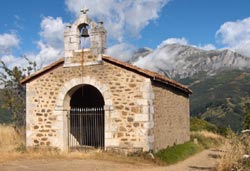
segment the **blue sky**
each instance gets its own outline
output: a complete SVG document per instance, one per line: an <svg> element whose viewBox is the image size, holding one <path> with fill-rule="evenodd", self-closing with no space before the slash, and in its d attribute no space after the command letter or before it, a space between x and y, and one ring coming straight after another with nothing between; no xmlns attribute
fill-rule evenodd
<svg viewBox="0 0 250 171"><path fill-rule="evenodd" d="M46 64L63 56L63 30L66 23L72 23L80 13L79 11L83 5L87 6L90 10L89 15L96 20L102 18L109 34L109 42L108 40L109 52L113 55L125 54L119 59L128 59L132 51L140 47L149 47L155 50L161 43L177 43L189 45L209 50L214 49L228 48L250 57L250 15L250 0L127 0L123 1L119 0L94 0L90 1L84 0L18 0L6 0L1 3L0 9L1 13L0 18L1 23L0 32L0 59L11 65L21 62L20 56L25 55L41 64Z"/></svg>

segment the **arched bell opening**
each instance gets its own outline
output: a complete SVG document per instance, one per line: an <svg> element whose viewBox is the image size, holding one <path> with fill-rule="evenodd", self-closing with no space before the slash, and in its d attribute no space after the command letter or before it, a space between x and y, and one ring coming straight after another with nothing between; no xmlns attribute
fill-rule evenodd
<svg viewBox="0 0 250 171"><path fill-rule="evenodd" d="M96 87L89 85L82 85L77 87L71 96L70 105L70 120L69 125L70 123L69 140L69 146L71 149L88 148L92 147L97 148L104 148L104 99L102 95Z"/></svg>
<svg viewBox="0 0 250 171"><path fill-rule="evenodd" d="M90 38L89 32L89 28L90 28L88 24L84 23L83 23L78 26L78 27L80 34L80 48L83 49L90 48L90 40L89 36Z"/></svg>

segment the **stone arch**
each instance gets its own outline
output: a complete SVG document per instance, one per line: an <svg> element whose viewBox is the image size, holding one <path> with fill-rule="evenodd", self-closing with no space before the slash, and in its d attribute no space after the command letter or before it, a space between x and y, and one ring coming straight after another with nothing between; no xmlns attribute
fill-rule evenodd
<svg viewBox="0 0 250 171"><path fill-rule="evenodd" d="M63 87L61 88L57 97L56 104L56 108L60 108L65 110L69 109L69 106L67 106L68 100L70 100L68 93L71 89L79 85L86 84L92 85L93 86L98 89L103 96L104 98L105 103L105 107L113 106L112 105L112 100L110 94L106 85L99 82L92 78L88 77L83 77L81 78L76 78L72 79L65 83Z"/></svg>
<svg viewBox="0 0 250 171"><path fill-rule="evenodd" d="M68 129L69 131L68 124L68 117L70 106L70 97L71 99L69 92L72 92L72 90L80 85L86 84L94 86L102 95L105 103L104 108L105 123L108 122L109 118L108 120L110 110L112 110L113 106L112 99L108 88L106 85L99 82L93 78L87 76L85 77L74 78L65 83L63 87L59 90L59 93L56 100L56 104L55 108L54 113L57 117L57 121L55 125L58 129L58 142L54 142L54 145L64 150L68 150ZM106 136L106 130L105 132L105 138Z"/></svg>

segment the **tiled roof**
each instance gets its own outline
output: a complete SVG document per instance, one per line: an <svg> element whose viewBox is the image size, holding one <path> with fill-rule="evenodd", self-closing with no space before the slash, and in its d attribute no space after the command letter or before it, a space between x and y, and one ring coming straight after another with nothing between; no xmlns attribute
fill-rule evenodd
<svg viewBox="0 0 250 171"><path fill-rule="evenodd" d="M20 81L22 82L19 83L23 84L27 84L26 83L31 81L42 75L47 73L49 71L62 65L63 65L64 61L64 58L62 58L50 64L38 71L33 74L31 74L31 75L27 77Z"/></svg>
<svg viewBox="0 0 250 171"><path fill-rule="evenodd" d="M144 69L138 67L128 63L120 61L116 59L106 55L103 55L102 59L107 62L121 67L132 71L150 78L153 81L160 82L178 89L183 91L189 94L193 93L192 92L189 88L175 81L157 73ZM64 61L64 58L62 58L58 60L47 66L43 68L37 72L27 77L21 81L21 84L24 84L33 80L42 75L47 73L49 71L62 65L63 65Z"/></svg>
<svg viewBox="0 0 250 171"><path fill-rule="evenodd" d="M141 68L133 65L129 63L123 62L109 56L103 55L103 59L104 61L112 63L131 70L138 73L149 77L154 81L156 81L164 83L182 90L190 94L192 94L192 91L187 87L171 79L170 79L163 75L144 69Z"/></svg>

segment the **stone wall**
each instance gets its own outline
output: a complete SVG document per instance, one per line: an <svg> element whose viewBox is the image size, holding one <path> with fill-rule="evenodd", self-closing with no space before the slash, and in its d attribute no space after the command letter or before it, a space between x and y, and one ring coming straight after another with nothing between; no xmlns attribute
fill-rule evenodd
<svg viewBox="0 0 250 171"><path fill-rule="evenodd" d="M162 85L159 83L153 83L153 89L155 96L154 103L154 127L153 131L154 137L154 151L159 151L159 150L175 144L180 144L189 141L190 137L189 132L190 128L189 123L189 100L188 95L182 93L178 90L170 87L167 89L166 85Z"/></svg>
<svg viewBox="0 0 250 171"><path fill-rule="evenodd" d="M84 84L89 84L97 88L103 95L105 102L105 149L119 147L129 149L137 148L147 151L153 148L153 137L152 133L153 125L153 94L150 79L144 77L133 72L106 62L101 63L103 64L74 67L63 67L62 65L33 80L27 84L27 116L26 120L27 126L27 146L52 146L67 150L68 122L67 118L70 98L70 92L77 86Z"/></svg>
<svg viewBox="0 0 250 171"><path fill-rule="evenodd" d="M74 67L81 66L94 65L101 64L102 62L102 58L100 54L99 55L91 53L92 52L88 49L84 49L79 50L76 50L70 53L74 54L73 55L73 57L65 57L64 67Z"/></svg>

